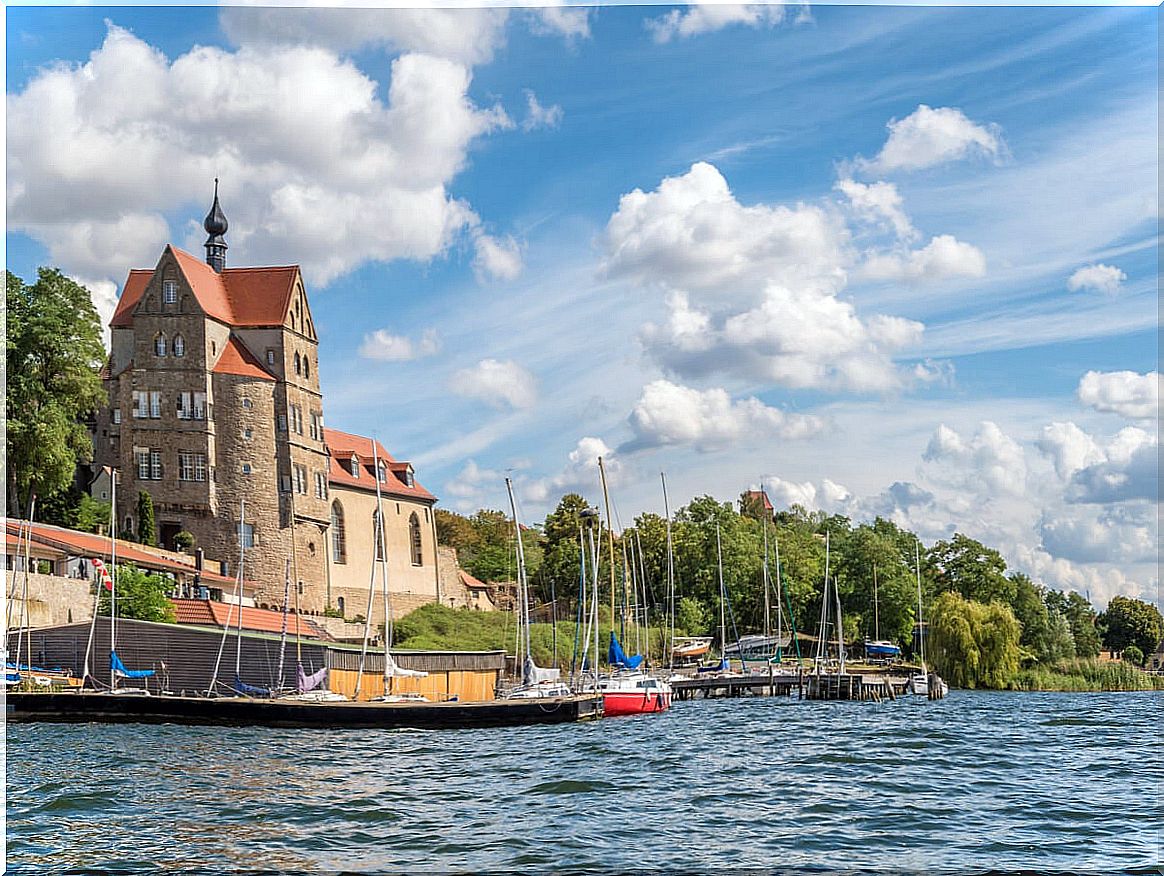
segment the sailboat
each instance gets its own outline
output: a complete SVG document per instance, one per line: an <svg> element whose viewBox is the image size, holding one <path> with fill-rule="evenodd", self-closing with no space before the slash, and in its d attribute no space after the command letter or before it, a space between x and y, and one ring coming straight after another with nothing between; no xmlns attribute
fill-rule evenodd
<svg viewBox="0 0 1164 876"><path fill-rule="evenodd" d="M82 683L89 677L89 655L92 648L99 600L102 586L110 593L110 684L106 693L117 695L150 695L147 688L119 687L118 682L123 679L144 679L154 675L154 670L129 670L116 652L117 583L116 566L116 498L117 472L115 468L111 474L110 533L110 565L108 571L98 558L93 563L98 572L93 616L86 653Z"/></svg>
<svg viewBox="0 0 1164 876"><path fill-rule="evenodd" d="M879 609L876 564L873 568L874 603L875 623L874 637L873 641L866 640L865 647L866 660L887 661L901 657L901 649L895 643L885 640L880 640L879 629Z"/></svg>
<svg viewBox="0 0 1164 876"><path fill-rule="evenodd" d="M513 515L515 531L518 586L518 632L515 659L515 668L520 667L521 679L519 686L507 694L506 698L526 698L567 697L572 693L567 685L560 680L560 670L556 668L544 668L537 666L532 655L530 632L529 586L525 566L521 528L511 479L506 478L506 485Z"/></svg>
<svg viewBox="0 0 1164 876"><path fill-rule="evenodd" d="M724 653L728 658L762 661L773 663L781 662L782 652L792 641L791 635L785 635L783 631L783 617L779 577L777 575L776 596L777 618L775 633L773 634L770 625L771 614L770 595L771 586L769 566L768 520L763 522L763 551L762 574L764 605L764 628L762 634L746 634L738 638L737 642L724 648ZM761 491L767 507L767 498L762 487ZM777 566L779 564L777 545Z"/></svg>
<svg viewBox="0 0 1164 876"><path fill-rule="evenodd" d="M920 574L920 548L915 541L915 565L918 599L918 618L919 646L921 662L921 671L910 678L909 689L914 694L928 697L930 693L930 677L925 656L925 628L922 615L922 594ZM948 692L948 685L935 674L933 678L940 688L934 692L939 698L945 696Z"/></svg>
<svg viewBox="0 0 1164 876"><path fill-rule="evenodd" d="M668 682L641 669L642 657L628 658L623 651L612 629L608 651L609 675L596 679L597 691L603 695L604 713L607 717L658 712L668 709L671 705L672 689ZM599 456L598 465L606 509L610 552L612 624L614 620L615 570L616 564L613 535L613 522L610 512L610 503L603 461ZM595 604L597 600L597 576L595 576Z"/></svg>

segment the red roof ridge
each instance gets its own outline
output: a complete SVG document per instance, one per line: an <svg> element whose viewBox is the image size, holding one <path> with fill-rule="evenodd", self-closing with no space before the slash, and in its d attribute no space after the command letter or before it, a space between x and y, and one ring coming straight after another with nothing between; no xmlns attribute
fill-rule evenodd
<svg viewBox="0 0 1164 876"><path fill-rule="evenodd" d="M268 372L254 355L232 335L228 340L218 361L212 369L214 373L228 374L272 381L277 379Z"/></svg>

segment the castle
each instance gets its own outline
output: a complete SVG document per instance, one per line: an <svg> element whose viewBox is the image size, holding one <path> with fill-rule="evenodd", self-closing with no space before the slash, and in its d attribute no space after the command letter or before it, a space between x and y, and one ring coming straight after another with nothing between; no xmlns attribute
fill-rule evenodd
<svg viewBox="0 0 1164 876"><path fill-rule="evenodd" d="M179 532L188 531L207 555L224 561L224 573L235 575L240 556L257 605L281 606L288 574L301 611L317 615L330 607L349 617L365 613L376 550L375 517L382 512L393 615L441 598L436 558L435 497L416 481L411 464L394 460L376 440L326 428L318 362L319 342L299 266L232 268L226 265L228 222L220 206L216 181L213 205L205 220L205 262L169 244L153 268L130 271L111 322L111 355L102 374L110 405L97 413L94 436L95 463L119 471L116 517L122 532L136 532L139 491L151 495L161 546L173 548ZM372 617L383 617L379 582Z"/></svg>

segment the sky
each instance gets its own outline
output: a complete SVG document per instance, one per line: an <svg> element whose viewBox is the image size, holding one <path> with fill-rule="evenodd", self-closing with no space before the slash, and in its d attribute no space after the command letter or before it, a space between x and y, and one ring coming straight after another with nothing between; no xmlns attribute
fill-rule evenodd
<svg viewBox="0 0 1164 876"><path fill-rule="evenodd" d="M1104 605L1115 594L1158 600L1158 20L1155 8L962 8L721 5L423 9L8 7L7 16L6 266L26 278L50 264L86 284L106 321L130 268L153 267L167 241L200 255L214 177L220 178L231 265L301 264L320 341L320 371L329 426L377 437L454 511L506 507L505 477L513 478L524 521L538 521L569 490L600 502L597 457L603 456L620 525L664 508L659 472L665 472L672 509L701 494L727 501L762 484L779 508L795 503L862 521L881 515L919 533L927 545L961 531L1000 550L1011 568Z"/></svg>

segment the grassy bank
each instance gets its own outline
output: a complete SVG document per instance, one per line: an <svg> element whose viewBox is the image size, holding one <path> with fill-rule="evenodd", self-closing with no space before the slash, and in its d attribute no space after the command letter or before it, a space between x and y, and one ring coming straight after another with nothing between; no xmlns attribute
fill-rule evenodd
<svg viewBox="0 0 1164 876"><path fill-rule="evenodd" d="M437 650L505 650L507 654L514 654L516 635L515 615L509 612L494 611L486 612L450 608L433 603L417 609L394 623L393 646L400 649ZM554 666L554 631L556 626L558 665L568 668L573 654L576 631L576 624L571 621L560 621L555 624L537 623L531 625L531 645L535 660L541 666ZM611 628L608 618L602 617L599 626L600 657L604 661ZM662 634L657 626L648 630L651 655L656 658L661 654ZM629 655L634 653L635 637L631 632L622 644Z"/></svg>
<svg viewBox="0 0 1164 876"><path fill-rule="evenodd" d="M1059 662L1052 667L1035 667L1021 670L1010 683L1010 689L1024 691L1056 691L1079 692L1164 690L1164 676L1150 675L1127 663L1116 663L1091 659L1072 659Z"/></svg>

